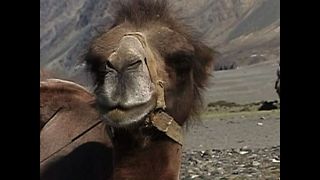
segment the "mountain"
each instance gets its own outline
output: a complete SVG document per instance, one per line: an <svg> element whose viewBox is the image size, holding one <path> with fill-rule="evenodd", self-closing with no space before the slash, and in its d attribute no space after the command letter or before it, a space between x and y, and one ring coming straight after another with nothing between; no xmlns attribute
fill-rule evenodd
<svg viewBox="0 0 320 180"><path fill-rule="evenodd" d="M240 66L248 65L270 60L279 61L280 47L280 0L170 0L173 10L177 16L184 22L193 26L196 31L198 31L205 43L218 51L216 69L233 64ZM64 78L75 79L82 82L87 82L89 78L83 73L84 65L81 61L83 55L86 51L91 39L95 37L102 29L110 27L113 20L112 17L117 0L40 0L40 62L41 68L48 69L54 72Z"/></svg>

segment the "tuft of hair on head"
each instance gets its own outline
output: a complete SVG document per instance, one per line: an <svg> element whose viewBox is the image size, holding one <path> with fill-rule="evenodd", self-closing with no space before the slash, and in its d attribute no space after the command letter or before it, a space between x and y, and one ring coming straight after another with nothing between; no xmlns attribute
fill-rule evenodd
<svg viewBox="0 0 320 180"><path fill-rule="evenodd" d="M170 8L169 4L167 0L120 0L116 11L115 18L115 24L113 25L117 25L127 21L134 25L138 27L141 27L153 21L163 21L161 22L171 21L170 12Z"/></svg>

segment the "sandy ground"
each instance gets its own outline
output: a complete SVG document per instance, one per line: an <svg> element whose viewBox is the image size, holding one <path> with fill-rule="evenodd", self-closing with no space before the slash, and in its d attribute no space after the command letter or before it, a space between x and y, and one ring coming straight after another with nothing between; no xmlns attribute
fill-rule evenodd
<svg viewBox="0 0 320 180"><path fill-rule="evenodd" d="M224 149L239 148L247 146L249 148L262 148L280 145L280 110L275 110L273 111L243 112L239 113L217 114L207 115L202 117L202 121L189 127L185 135L185 150L197 150L220 149Z"/></svg>
<svg viewBox="0 0 320 180"><path fill-rule="evenodd" d="M240 67L237 69L224 71L220 71L214 72L213 76L210 80L209 88L207 90L204 94L205 103L213 102L223 100L230 102L234 102L242 104L245 103L249 103L264 100L272 100L279 99L274 88L275 83L276 79L276 71L278 67L277 60L270 60L261 63L248 66Z"/></svg>

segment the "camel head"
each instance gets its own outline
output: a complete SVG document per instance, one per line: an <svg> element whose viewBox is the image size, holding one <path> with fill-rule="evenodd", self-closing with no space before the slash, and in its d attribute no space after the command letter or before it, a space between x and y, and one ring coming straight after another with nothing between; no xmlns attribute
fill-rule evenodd
<svg viewBox="0 0 320 180"><path fill-rule="evenodd" d="M144 1L144 3L157 3L154 6L144 5L131 1L126 4L123 4L115 17L115 24L108 30L96 38L92 43L86 57L86 62L90 71L93 75L96 86L95 91L97 99L97 104L104 120L111 126L129 128L134 126L143 122L150 113L160 106L181 125L186 121L199 104L201 89L205 87L207 79L212 69L213 61L213 51L192 36L187 27L176 20L168 12L166 1ZM162 97L165 103L165 107L158 104Z"/></svg>

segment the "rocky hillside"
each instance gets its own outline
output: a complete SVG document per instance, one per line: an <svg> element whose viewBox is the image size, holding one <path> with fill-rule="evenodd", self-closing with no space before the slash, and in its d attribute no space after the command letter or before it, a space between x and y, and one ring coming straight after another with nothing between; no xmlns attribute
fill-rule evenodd
<svg viewBox="0 0 320 180"><path fill-rule="evenodd" d="M253 64L272 59L279 59L280 49L280 0L174 0L170 0L174 12L185 22L193 26L201 34L201 38L210 46L219 51L218 58L217 68L231 64L235 64L239 66ZM50 69L65 78L71 78L83 81L88 77L84 77L82 72L84 65L79 62L91 39L104 27L108 28L112 22L112 14L117 0L40 0L40 63L42 68Z"/></svg>

